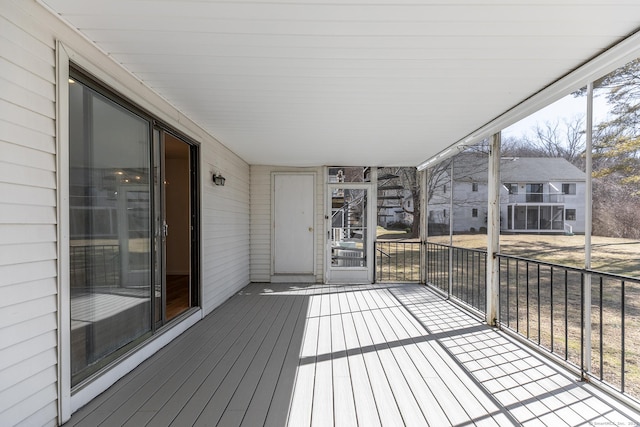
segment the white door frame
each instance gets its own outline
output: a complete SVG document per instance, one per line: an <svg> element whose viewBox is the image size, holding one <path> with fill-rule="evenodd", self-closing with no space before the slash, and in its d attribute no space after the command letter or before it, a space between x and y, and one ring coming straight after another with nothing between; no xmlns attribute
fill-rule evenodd
<svg viewBox="0 0 640 427"><path fill-rule="evenodd" d="M367 182L363 183L327 183L325 215L326 240L325 251L325 283L373 283L374 279L375 258L374 253L374 243L376 236L376 228L377 224L375 207L376 203L375 182ZM332 266L332 261L331 257L332 253L331 243L332 221L332 191L339 188L348 189L362 189L367 190L367 203L366 246L365 250L367 263L365 267L338 267Z"/></svg>
<svg viewBox="0 0 640 427"><path fill-rule="evenodd" d="M315 172L272 172L271 177L271 216L272 220L271 235L271 276L291 276L292 280L298 278L302 280L306 280L310 277L315 277L317 265L316 234L316 212L317 208L316 203L316 181L317 177ZM275 229L276 221L276 176L290 176L294 177L309 176L312 178L312 189L311 200L312 198L311 222L307 227L312 236L312 266L310 271L288 272L276 271L276 233Z"/></svg>

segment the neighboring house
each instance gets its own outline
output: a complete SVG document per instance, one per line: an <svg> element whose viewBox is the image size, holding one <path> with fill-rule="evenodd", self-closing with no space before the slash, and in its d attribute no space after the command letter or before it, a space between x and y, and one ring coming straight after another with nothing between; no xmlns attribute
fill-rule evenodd
<svg viewBox="0 0 640 427"><path fill-rule="evenodd" d="M585 233L584 202L585 198L586 174L563 158L515 158L503 158L501 165L501 189L500 193L501 215L501 230L517 232Z"/></svg>
<svg viewBox="0 0 640 427"><path fill-rule="evenodd" d="M501 181L500 196L501 228L502 232L527 233L585 233L584 200L586 181L585 173L581 171L563 158L539 158L511 157L501 159ZM439 187L434 188L428 209L429 222L435 229L448 230L449 214L453 211L453 233L464 233L486 231L487 201L487 157L469 155L455 157L453 169L454 181L452 186L448 177L451 173L449 168L442 169ZM453 188L453 201L451 197L451 188Z"/></svg>

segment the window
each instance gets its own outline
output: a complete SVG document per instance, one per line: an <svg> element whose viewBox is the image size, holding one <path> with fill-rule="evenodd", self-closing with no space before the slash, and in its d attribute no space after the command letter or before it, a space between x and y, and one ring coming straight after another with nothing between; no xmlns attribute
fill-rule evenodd
<svg viewBox="0 0 640 427"><path fill-rule="evenodd" d="M472 192L477 192L478 190L478 183L472 183Z"/></svg>
<svg viewBox="0 0 640 427"><path fill-rule="evenodd" d="M526 184L526 202L530 203L531 202L543 202L543 183L532 183L530 184Z"/></svg>
<svg viewBox="0 0 640 427"><path fill-rule="evenodd" d="M477 218L478 216L478 210L477 208L473 208L472 211L472 217Z"/></svg>
<svg viewBox="0 0 640 427"><path fill-rule="evenodd" d="M328 168L328 183L336 183L365 182L370 182L370 167L351 167L333 166Z"/></svg>
<svg viewBox="0 0 640 427"><path fill-rule="evenodd" d="M447 191L447 185L445 184L443 184L442 190L443 188L443 193L446 193Z"/></svg>
<svg viewBox="0 0 640 427"><path fill-rule="evenodd" d="M566 209L565 212L565 220L570 221L575 221L576 219L576 209Z"/></svg>
<svg viewBox="0 0 640 427"><path fill-rule="evenodd" d="M505 185L504 183L504 188L507 190L510 195L518 194L518 185L513 183L506 183Z"/></svg>
<svg viewBox="0 0 640 427"><path fill-rule="evenodd" d="M575 195L576 193L576 184L574 183L563 183L562 186L562 193L566 195Z"/></svg>

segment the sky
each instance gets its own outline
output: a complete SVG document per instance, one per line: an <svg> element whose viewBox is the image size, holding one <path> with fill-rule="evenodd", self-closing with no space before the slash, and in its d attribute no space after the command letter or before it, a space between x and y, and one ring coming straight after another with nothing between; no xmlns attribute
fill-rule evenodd
<svg viewBox="0 0 640 427"><path fill-rule="evenodd" d="M586 121L586 96L576 97L570 94L512 125L502 131L503 138L516 137L528 134L532 134L537 123L543 126L545 122L554 122L559 119L561 124L564 120L571 121L578 116L582 116ZM603 97L594 96L594 123L596 123L604 117L608 109L606 101Z"/></svg>

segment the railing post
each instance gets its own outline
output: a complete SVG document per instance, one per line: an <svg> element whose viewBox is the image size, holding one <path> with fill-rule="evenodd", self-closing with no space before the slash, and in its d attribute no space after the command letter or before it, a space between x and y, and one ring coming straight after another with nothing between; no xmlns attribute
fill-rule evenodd
<svg viewBox="0 0 640 427"><path fill-rule="evenodd" d="M454 179L454 161L455 157L452 157L450 161L450 176L449 185L450 197L449 204L450 202L449 211L449 230L448 273L448 295L450 298L453 294L453 226L453 213Z"/></svg>
<svg viewBox="0 0 640 427"><path fill-rule="evenodd" d="M585 269L590 271L591 265L591 245L592 223L592 142L593 120L593 83L590 82L587 87L587 109L586 126L585 169L586 180L585 197ZM584 338L585 336L583 353L585 364L584 368L587 372L591 372L591 355L592 351L591 332L591 285L592 279L591 274L585 272L583 293L584 297Z"/></svg>
<svg viewBox="0 0 640 427"><path fill-rule="evenodd" d="M497 256L499 249L500 219L500 161L501 139L500 132L491 136L489 163L488 168L488 199L487 222L487 243L486 296L487 300L486 321L490 326L496 326L498 321L499 307L499 260Z"/></svg>
<svg viewBox="0 0 640 427"><path fill-rule="evenodd" d="M421 211L419 228L420 236L420 283L426 284L428 280L427 277L427 258L428 254L426 245L428 237L428 178L429 180L428 169L423 170L418 172L418 176L420 180L420 204L421 202L420 213Z"/></svg>

